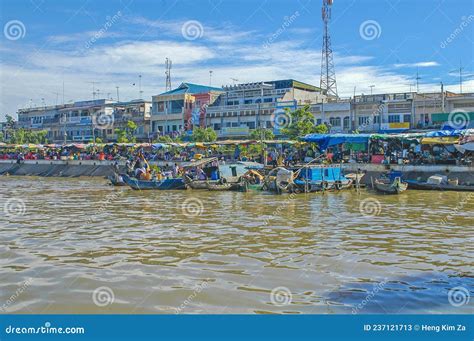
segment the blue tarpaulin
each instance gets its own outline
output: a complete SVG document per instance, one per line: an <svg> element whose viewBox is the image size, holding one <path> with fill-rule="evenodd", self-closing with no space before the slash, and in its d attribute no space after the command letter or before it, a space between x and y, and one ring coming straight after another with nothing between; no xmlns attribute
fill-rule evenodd
<svg viewBox="0 0 474 341"><path fill-rule="evenodd" d="M465 133L465 130L441 130L439 131L435 131L429 132L425 134L425 137L452 137L459 136Z"/></svg>
<svg viewBox="0 0 474 341"><path fill-rule="evenodd" d="M326 150L329 146L337 145L343 143L361 143L368 144L369 138L373 135L369 134L308 134L302 138L302 141L309 142L318 143L320 150Z"/></svg>

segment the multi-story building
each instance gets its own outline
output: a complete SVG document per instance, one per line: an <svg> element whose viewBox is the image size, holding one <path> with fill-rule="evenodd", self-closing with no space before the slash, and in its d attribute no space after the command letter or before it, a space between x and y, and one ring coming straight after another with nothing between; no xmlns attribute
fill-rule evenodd
<svg viewBox="0 0 474 341"><path fill-rule="evenodd" d="M184 130L192 130L192 126L197 126L204 125L205 117L206 107L214 102L223 91L221 88L207 86L189 83L182 83L179 87L170 91L152 97L151 130L154 135L169 134L180 132Z"/></svg>
<svg viewBox="0 0 474 341"><path fill-rule="evenodd" d="M115 128L123 127L127 120L131 120L137 123L138 127L138 137L145 140L148 138L150 109L151 105L149 101L139 100L128 102L117 102L106 99L96 99L98 100L80 101L69 104L21 109L18 112L18 128L37 130L48 130L47 138L51 141L60 142L82 141L80 142L92 141L98 137L105 141L116 141Z"/></svg>
<svg viewBox="0 0 474 341"><path fill-rule="evenodd" d="M289 79L283 80L242 84L227 86L222 89L226 92L221 94L215 102L207 108L206 117L206 126L211 127L218 133L219 137L230 137L247 136L250 131L259 127L273 129L278 134L278 127L274 122L275 116L285 108L295 109L299 105L311 104L321 102L325 100L326 96L322 94L321 89L315 86Z"/></svg>
<svg viewBox="0 0 474 341"><path fill-rule="evenodd" d="M133 100L128 102L121 102L114 104L114 128L125 129L128 121L132 121L137 125L137 129L134 134L137 140L144 142L149 140L150 136L150 126L151 108L152 106L151 101L139 100Z"/></svg>
<svg viewBox="0 0 474 341"><path fill-rule="evenodd" d="M340 99L336 101L316 103L311 105L310 110L315 118L315 124L319 125L323 123L327 124L331 133L346 133L352 130L353 124L352 120L351 101L348 99Z"/></svg>

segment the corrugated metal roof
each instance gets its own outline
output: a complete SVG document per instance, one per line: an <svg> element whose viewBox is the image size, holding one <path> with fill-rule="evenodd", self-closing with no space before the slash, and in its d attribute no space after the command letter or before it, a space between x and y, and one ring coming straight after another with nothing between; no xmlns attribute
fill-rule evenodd
<svg viewBox="0 0 474 341"><path fill-rule="evenodd" d="M221 91L222 93L223 89L221 88L213 87L202 85L190 83L182 83L178 88L165 92L159 95L167 95L182 94L187 93L191 94L206 93L212 91Z"/></svg>

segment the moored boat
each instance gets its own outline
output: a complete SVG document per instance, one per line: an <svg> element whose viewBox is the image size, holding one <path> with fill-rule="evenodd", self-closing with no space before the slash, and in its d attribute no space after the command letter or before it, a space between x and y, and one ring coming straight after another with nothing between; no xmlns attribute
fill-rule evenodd
<svg viewBox="0 0 474 341"><path fill-rule="evenodd" d="M125 183L133 189L138 190L171 190L186 189L186 184L182 178L166 178L162 180L140 180L135 178L131 178L129 175L121 174L122 177Z"/></svg>
<svg viewBox="0 0 474 341"><path fill-rule="evenodd" d="M451 191L474 192L474 185L464 185L456 184L442 183L438 184L420 181L414 180L405 180L408 184L408 189L425 190Z"/></svg>
<svg viewBox="0 0 474 341"><path fill-rule="evenodd" d="M387 194L399 194L402 192L406 191L408 187L408 183L404 182L402 182L400 177L395 177L392 182L391 180L387 178L383 178L375 179L374 182L375 189L380 192Z"/></svg>

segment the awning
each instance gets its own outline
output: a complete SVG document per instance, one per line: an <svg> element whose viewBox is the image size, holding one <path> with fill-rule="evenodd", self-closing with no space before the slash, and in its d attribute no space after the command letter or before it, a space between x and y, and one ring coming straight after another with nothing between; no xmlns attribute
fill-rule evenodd
<svg viewBox="0 0 474 341"><path fill-rule="evenodd" d="M459 137L455 137L449 136L447 137L426 137L421 140L421 144L454 144L458 143L459 139Z"/></svg>
<svg viewBox="0 0 474 341"><path fill-rule="evenodd" d="M372 134L309 134L304 137L300 140L307 142L318 143L320 149L325 151L328 147L344 143L359 143L367 144Z"/></svg>

